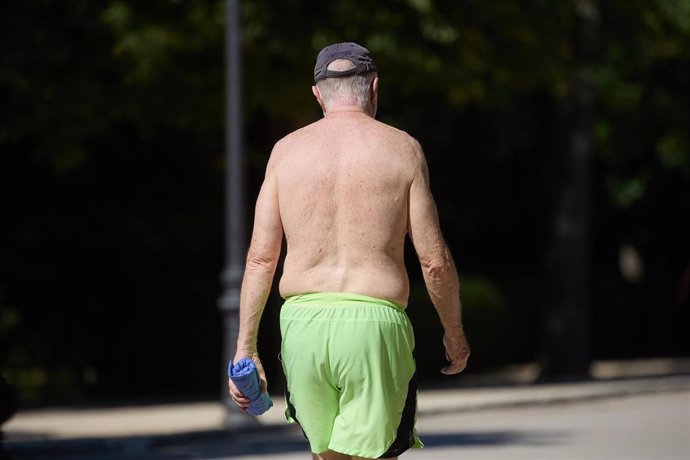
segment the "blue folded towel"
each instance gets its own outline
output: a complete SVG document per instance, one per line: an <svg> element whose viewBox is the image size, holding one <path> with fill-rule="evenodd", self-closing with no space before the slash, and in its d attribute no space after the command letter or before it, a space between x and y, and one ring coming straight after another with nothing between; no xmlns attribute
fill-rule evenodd
<svg viewBox="0 0 690 460"><path fill-rule="evenodd" d="M261 384L259 375L255 364L252 359L247 358L243 358L233 365L232 361L229 362L228 369L228 375L241 393L247 397L250 401L247 411L251 415L256 416L260 415L267 411L273 404L267 392L261 394Z"/></svg>

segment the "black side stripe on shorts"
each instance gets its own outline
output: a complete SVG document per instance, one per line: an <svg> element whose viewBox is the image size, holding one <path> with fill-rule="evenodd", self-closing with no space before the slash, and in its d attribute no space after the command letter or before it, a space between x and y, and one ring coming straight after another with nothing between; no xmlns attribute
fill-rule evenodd
<svg viewBox="0 0 690 460"><path fill-rule="evenodd" d="M296 410L294 406L291 402L290 393L286 386L285 391L285 398L287 403L288 411L290 415L290 416L300 427L305 438L306 439L308 440L308 438L298 419L296 414Z"/></svg>
<svg viewBox="0 0 690 460"><path fill-rule="evenodd" d="M396 438L386 452L378 458L397 457L414 445L414 424L416 412L417 380L415 371L410 381L408 387L408 391L404 408L402 412L399 426L398 426Z"/></svg>

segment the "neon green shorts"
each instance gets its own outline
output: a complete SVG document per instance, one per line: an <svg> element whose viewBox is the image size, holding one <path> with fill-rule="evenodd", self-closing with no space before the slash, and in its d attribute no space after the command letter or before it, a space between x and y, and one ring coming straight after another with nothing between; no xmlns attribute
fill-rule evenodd
<svg viewBox="0 0 690 460"><path fill-rule="evenodd" d="M298 422L310 443L312 452L320 453L330 449L344 454L372 458L397 456L411 447L423 447L415 431L417 383L413 354L414 336L410 322L402 307L392 302L361 295L334 293L314 293L288 297L281 310L280 321L282 338L281 355L287 382L286 400L287 404L286 417L289 422Z"/></svg>

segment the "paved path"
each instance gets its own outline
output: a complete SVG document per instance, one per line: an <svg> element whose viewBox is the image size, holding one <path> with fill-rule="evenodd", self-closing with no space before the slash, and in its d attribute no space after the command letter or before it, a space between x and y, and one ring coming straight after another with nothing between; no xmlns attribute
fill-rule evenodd
<svg viewBox="0 0 690 460"><path fill-rule="evenodd" d="M684 460L690 458L690 391L676 391L660 394L645 394L576 402L564 402L534 407L525 406L497 408L483 411L421 415L418 421L419 433L426 445L424 449L408 451L400 459L419 460L503 460ZM71 453L37 452L17 456L16 459L75 460L97 459L110 460L174 460L191 459L218 460L306 460L310 458L308 447L298 429L282 429L240 436L233 435L179 439L171 443L153 444L131 440L116 451Z"/></svg>
<svg viewBox="0 0 690 460"><path fill-rule="evenodd" d="M419 393L419 430L425 437L429 448L409 454L407 458L455 458L458 450L481 458L550 458L529 456L547 452L551 444L571 456L554 458L614 458L594 455L610 443L617 445L643 440L645 431L656 433L655 439L668 441L659 445L644 441L665 455L649 458L672 458L678 447L678 427L685 429L684 439L690 439L687 420L690 373L607 379L564 384L545 384L490 386L476 388L426 389ZM85 458L139 459L304 458L307 446L298 428L286 426L283 417L284 404L280 396L275 396L273 409L259 418L241 418L245 425L242 431L223 429L224 408L217 402L92 409L67 408L21 412L3 426L5 438L4 447L14 458L79 459ZM618 402L645 400L659 397L649 406L642 402L628 411L621 407L609 418L605 409ZM510 448L510 456L498 455L503 447ZM596 452L587 452L588 445L598 446ZM580 450L587 453L587 457L575 455ZM579 412L570 410L576 407L585 408ZM637 451L646 456L642 445ZM501 416L491 418L498 410Z"/></svg>
<svg viewBox="0 0 690 460"><path fill-rule="evenodd" d="M599 401L558 404L536 408L530 407L508 408L465 414L432 415L421 417L418 424L420 435L426 444L425 448L408 452L401 458L412 460L447 460L451 459L478 460L512 459L517 460L559 459L616 460L681 460L690 458L690 392L643 395ZM224 453L221 445L172 446L159 452L163 457L248 460L306 460L309 456L304 443L293 434L266 440L277 449L250 443L242 448L238 442L233 446L227 444ZM253 449L253 453L247 455L242 452Z"/></svg>
<svg viewBox="0 0 690 460"><path fill-rule="evenodd" d="M483 460L496 459L528 460L547 459L628 460L653 460L690 459L690 392L659 394L537 407L494 410L469 414L453 414L421 419L419 425L420 432L427 435L427 449L413 452L406 457L410 460L443 459Z"/></svg>
<svg viewBox="0 0 690 460"><path fill-rule="evenodd" d="M3 426L7 443L72 440L158 436L212 432L223 429L225 410L219 402L208 402L90 409L69 408L47 409L21 412ZM432 389L420 391L418 402L419 414L424 415L484 410L499 407L529 406L551 404L565 401L598 399L614 396L671 391L681 389L690 389L690 374L673 376L555 384L525 385L501 387ZM240 421L248 428L271 428L284 426L284 399L279 395L273 395L274 407L267 413L257 418L239 415Z"/></svg>

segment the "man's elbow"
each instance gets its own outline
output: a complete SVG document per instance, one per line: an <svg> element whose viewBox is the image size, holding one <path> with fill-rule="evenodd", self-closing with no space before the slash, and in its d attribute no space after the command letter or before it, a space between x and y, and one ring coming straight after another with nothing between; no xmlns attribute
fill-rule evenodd
<svg viewBox="0 0 690 460"><path fill-rule="evenodd" d="M254 253L250 252L247 257L245 266L245 270L250 271L265 272L273 272L276 266L278 261L278 257L271 254L266 254Z"/></svg>
<svg viewBox="0 0 690 460"><path fill-rule="evenodd" d="M435 279L443 279L449 276L454 276L455 268L451 257L444 255L444 256L425 259L420 259L422 270L426 278Z"/></svg>

